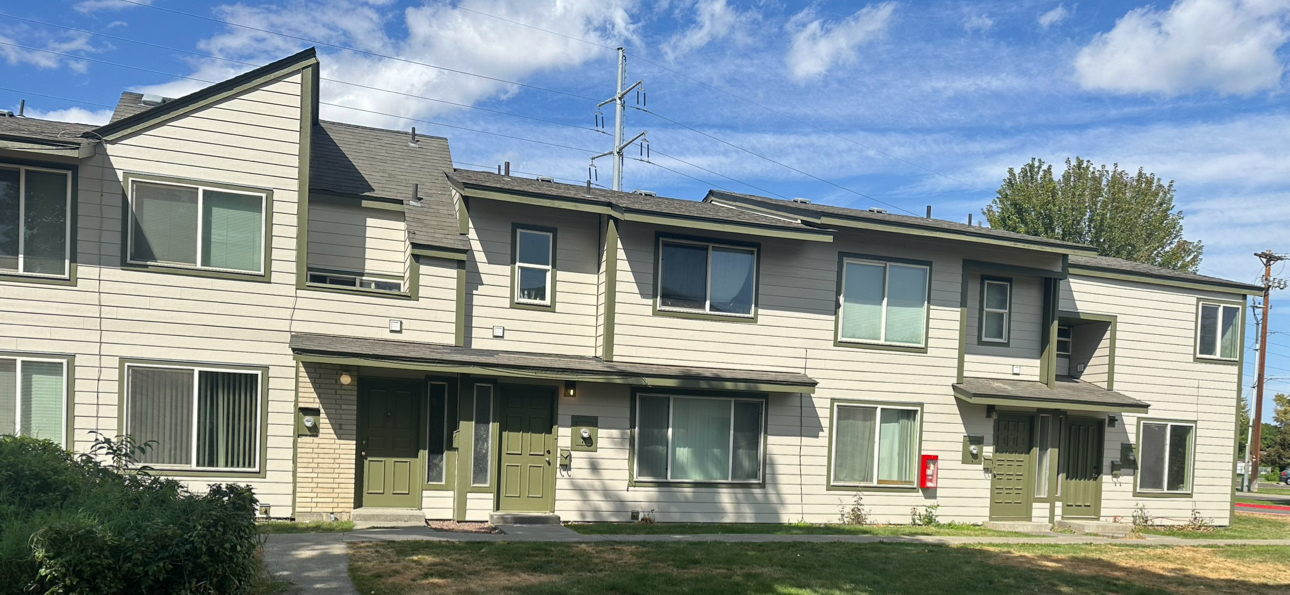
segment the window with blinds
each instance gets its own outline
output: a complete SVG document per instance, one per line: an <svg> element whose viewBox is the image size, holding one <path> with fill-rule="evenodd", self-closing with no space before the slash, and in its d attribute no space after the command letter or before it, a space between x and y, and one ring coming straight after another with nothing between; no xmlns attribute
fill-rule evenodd
<svg viewBox="0 0 1290 595"><path fill-rule="evenodd" d="M637 399L635 438L635 478L639 480L735 483L760 482L762 475L762 457L764 401L759 399L657 395L641 395Z"/></svg>
<svg viewBox="0 0 1290 595"><path fill-rule="evenodd" d="M263 272L266 195L168 183L133 181L131 185L130 207L129 262L259 274Z"/></svg>
<svg viewBox="0 0 1290 595"><path fill-rule="evenodd" d="M69 273L70 247L71 177L70 172L0 164L0 273L5 273L66 278Z"/></svg>
<svg viewBox="0 0 1290 595"><path fill-rule="evenodd" d="M853 403L835 403L833 411L831 485L838 486L888 485L899 486L915 485L917 456L919 452L919 409L913 408Z"/></svg>
<svg viewBox="0 0 1290 595"><path fill-rule="evenodd" d="M49 440L65 446L66 409L67 395L66 361L32 358L12 358L0 357L0 434L21 435Z"/></svg>
<svg viewBox="0 0 1290 595"><path fill-rule="evenodd" d="M867 343L914 347L925 347L930 266L861 259L843 258L838 331L838 341L849 343Z"/></svg>
<svg viewBox="0 0 1290 595"><path fill-rule="evenodd" d="M126 372L126 431L139 444L148 443L149 447L140 462L160 468L176 469L258 471L261 409L261 374L257 372L185 367L129 365Z"/></svg>

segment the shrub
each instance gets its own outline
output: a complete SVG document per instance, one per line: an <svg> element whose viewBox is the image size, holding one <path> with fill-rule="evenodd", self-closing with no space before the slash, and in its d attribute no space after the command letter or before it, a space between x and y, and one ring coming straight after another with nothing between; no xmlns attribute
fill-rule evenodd
<svg viewBox="0 0 1290 595"><path fill-rule="evenodd" d="M863 497L861 492L857 491L853 496L850 503L845 502L840 500L839 510L840 520L840 524L851 525L867 525L871 523L870 517L869 513L863 504Z"/></svg>
<svg viewBox="0 0 1290 595"><path fill-rule="evenodd" d="M939 524L937 517L937 511L939 508L939 504L923 506L923 511L919 511L917 506L911 508L911 524L915 526L935 526Z"/></svg>
<svg viewBox="0 0 1290 595"><path fill-rule="evenodd" d="M207 595L248 593L257 577L256 499L249 487L213 484L205 495L191 494L176 480L149 476L145 468L133 468L134 458L142 448L127 439L99 437L93 452L113 461L105 466L91 456L77 457L50 442L23 437L0 436L0 594L39 593L70 595L119 593Z"/></svg>

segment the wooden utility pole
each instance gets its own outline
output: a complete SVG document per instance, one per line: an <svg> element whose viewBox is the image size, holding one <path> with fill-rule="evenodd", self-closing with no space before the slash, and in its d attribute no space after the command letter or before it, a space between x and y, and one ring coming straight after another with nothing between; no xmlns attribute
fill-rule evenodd
<svg viewBox="0 0 1290 595"><path fill-rule="evenodd" d="M1270 293L1275 284L1284 287L1284 281L1272 278L1271 264L1284 260L1283 256L1275 254L1270 250L1254 254L1263 262L1265 269L1262 285L1264 289L1262 307L1262 320L1259 326L1259 352L1256 376L1257 381L1254 408L1254 416L1251 443L1248 447L1251 454L1251 468L1246 470L1251 491L1257 492L1261 453L1261 417L1264 392L1268 329L1270 309Z"/></svg>

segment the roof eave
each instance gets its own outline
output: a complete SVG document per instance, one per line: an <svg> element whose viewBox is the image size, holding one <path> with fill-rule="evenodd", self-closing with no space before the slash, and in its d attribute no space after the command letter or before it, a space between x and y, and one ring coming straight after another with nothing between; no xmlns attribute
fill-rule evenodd
<svg viewBox="0 0 1290 595"><path fill-rule="evenodd" d="M956 398L970 404L1034 408L1064 409L1072 411L1147 414L1150 406L1146 403L1130 404L1107 402L1092 402L1050 398L1035 398L978 391L973 392L959 384L954 384L952 388Z"/></svg>
<svg viewBox="0 0 1290 595"><path fill-rule="evenodd" d="M1144 272L1085 265L1078 265L1071 263L1069 267L1070 274L1153 284L1187 289L1228 293L1246 296L1258 296L1263 294L1263 288L1256 286L1232 282L1193 280L1182 279L1161 275L1154 275Z"/></svg>

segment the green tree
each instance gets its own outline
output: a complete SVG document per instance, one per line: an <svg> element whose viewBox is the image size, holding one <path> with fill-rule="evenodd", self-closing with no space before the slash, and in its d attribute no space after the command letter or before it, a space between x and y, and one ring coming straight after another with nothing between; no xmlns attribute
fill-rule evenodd
<svg viewBox="0 0 1290 595"><path fill-rule="evenodd" d="M1279 470L1290 467L1290 396L1279 393L1273 397L1275 406L1272 419L1273 423L1264 425L1262 440L1265 450L1262 460L1263 464L1275 470Z"/></svg>
<svg viewBox="0 0 1290 595"><path fill-rule="evenodd" d="M1066 161L1066 168L1059 178L1055 176L1051 165L1035 158L1018 169L1010 168L994 200L982 211L992 228L1092 245L1103 255L1189 272L1198 270L1203 251L1202 243L1183 239L1183 213L1175 209L1173 181L1167 183L1140 168L1135 175L1114 165L1098 167L1077 157Z"/></svg>

